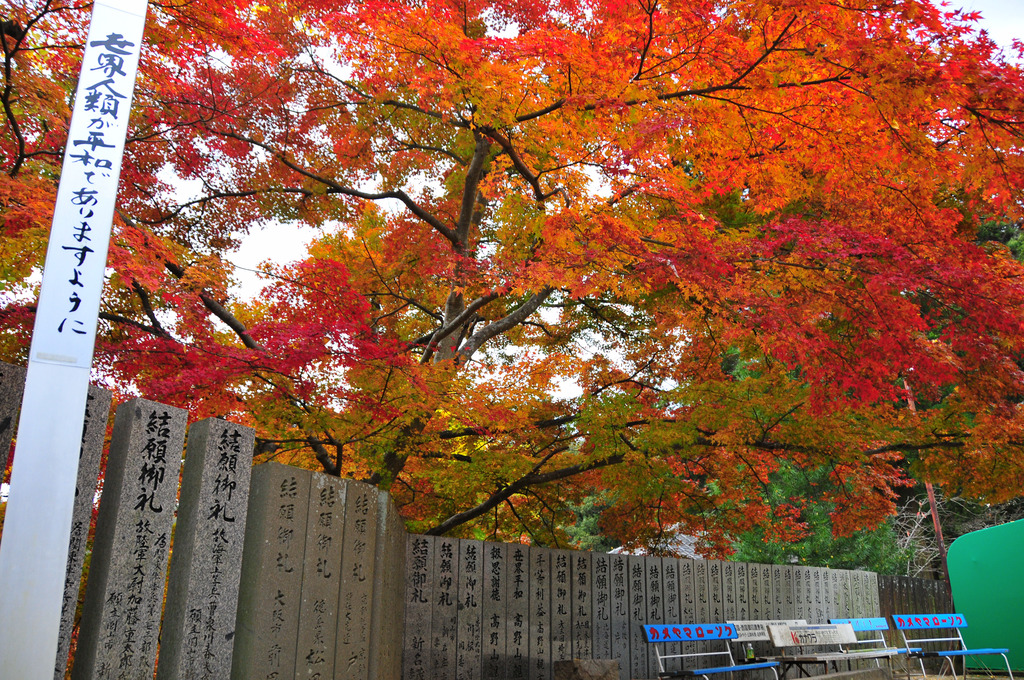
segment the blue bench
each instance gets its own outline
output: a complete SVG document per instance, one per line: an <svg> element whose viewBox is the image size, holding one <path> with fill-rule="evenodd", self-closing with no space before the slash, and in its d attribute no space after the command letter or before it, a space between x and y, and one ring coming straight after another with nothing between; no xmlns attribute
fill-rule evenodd
<svg viewBox="0 0 1024 680"><path fill-rule="evenodd" d="M993 655L998 655L1003 658L1009 678L1014 680L1007 656L1009 650L1005 648L967 648L960 630L967 627L967 621L963 614L938 614L893 615L894 626L900 631L903 638L905 650L909 657L918 658L921 665L922 674L926 676L924 658L941 658L949 664L950 670L955 680L957 677L953 660L958 657ZM907 631L953 630L956 634L943 637L907 637ZM929 648L911 647L911 644L928 644ZM944 644L947 648L938 650Z"/></svg>
<svg viewBox="0 0 1024 680"><path fill-rule="evenodd" d="M659 678L671 678L702 677L708 680L708 676L716 674L770 669L778 680L778 662L770 661L737 664L733 657L729 642L737 637L736 627L728 623L709 623L707 624L683 624L649 625L643 626L646 642L654 644L659 667ZM708 646L708 651L677 654L666 654L664 643L710 642L721 641L723 646L717 651L713 649L713 645ZM668 670L664 661L672 659L695 659L698 664L705 662L703 657L725 657L725 659L716 659L720 665L698 667L684 669L680 660L680 669Z"/></svg>

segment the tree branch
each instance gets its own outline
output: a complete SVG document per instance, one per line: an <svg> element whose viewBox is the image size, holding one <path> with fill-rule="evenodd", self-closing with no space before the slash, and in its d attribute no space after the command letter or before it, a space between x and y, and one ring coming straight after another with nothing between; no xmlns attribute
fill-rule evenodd
<svg viewBox="0 0 1024 680"><path fill-rule="evenodd" d="M475 352L488 340L509 330L523 321L536 311L544 300L555 290L551 287L545 287L520 307L503 318L482 328L471 336L459 351L458 355L462 361L469 361Z"/></svg>
<svg viewBox="0 0 1024 680"><path fill-rule="evenodd" d="M531 471L511 484L502 486L494 492L485 500L473 508L452 516L425 532L428 535L443 535L460 525L479 517L513 496L531 486L561 480L593 470L622 462L623 456L619 454L589 463L570 466L545 473L539 473L539 469L554 456L569 449L564 447L552 451L534 466Z"/></svg>

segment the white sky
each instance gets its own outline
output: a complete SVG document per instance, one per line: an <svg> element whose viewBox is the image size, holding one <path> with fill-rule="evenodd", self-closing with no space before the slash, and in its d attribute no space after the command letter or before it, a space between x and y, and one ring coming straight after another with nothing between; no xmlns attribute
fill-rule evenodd
<svg viewBox="0 0 1024 680"><path fill-rule="evenodd" d="M1016 38L1024 41L1024 0L947 0L950 7L960 7L972 11L979 11L983 14L979 25L989 32L990 36L1007 50L1008 55L1013 54L1009 51L1012 40Z"/></svg>

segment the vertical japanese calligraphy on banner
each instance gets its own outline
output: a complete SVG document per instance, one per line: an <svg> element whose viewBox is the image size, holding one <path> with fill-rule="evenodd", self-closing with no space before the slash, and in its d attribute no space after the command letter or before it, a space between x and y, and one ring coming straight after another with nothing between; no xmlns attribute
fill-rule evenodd
<svg viewBox="0 0 1024 680"><path fill-rule="evenodd" d="M146 8L146 1L121 0L107 3L97 1L85 51L54 212L32 344L31 360L88 367L91 363L97 318L117 189L138 62L140 56Z"/></svg>
<svg viewBox="0 0 1024 680"><path fill-rule="evenodd" d="M51 679L58 646L65 573L71 530L78 457L111 223L145 21L147 0L97 0L84 51L35 318L23 404L18 428L17 447L0 557L0 663L6 675L27 680Z"/></svg>

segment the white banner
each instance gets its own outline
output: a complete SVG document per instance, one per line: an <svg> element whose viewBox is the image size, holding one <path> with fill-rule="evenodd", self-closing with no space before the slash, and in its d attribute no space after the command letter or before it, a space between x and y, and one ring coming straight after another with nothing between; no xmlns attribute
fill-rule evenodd
<svg viewBox="0 0 1024 680"><path fill-rule="evenodd" d="M116 3L95 5L76 96L50 235L32 341L30 360L90 368L115 201L145 20L146 0L126 0Z"/></svg>
<svg viewBox="0 0 1024 680"><path fill-rule="evenodd" d="M53 680L78 463L89 378L116 193L145 21L147 0L99 0L95 3L78 85L47 252L30 353L0 553L0 674L20 680Z"/></svg>

